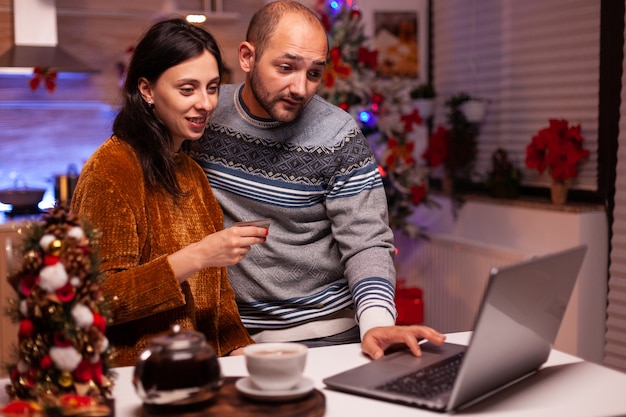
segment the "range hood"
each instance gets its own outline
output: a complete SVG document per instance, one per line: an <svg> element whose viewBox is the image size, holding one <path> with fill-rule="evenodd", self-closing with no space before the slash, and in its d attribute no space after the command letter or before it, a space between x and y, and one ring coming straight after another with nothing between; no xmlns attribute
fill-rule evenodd
<svg viewBox="0 0 626 417"><path fill-rule="evenodd" d="M10 49L0 56L0 74L32 74L35 66L48 67L59 72L90 73L99 72L67 52L58 45L57 28L57 17L56 0L13 0L15 43Z"/></svg>

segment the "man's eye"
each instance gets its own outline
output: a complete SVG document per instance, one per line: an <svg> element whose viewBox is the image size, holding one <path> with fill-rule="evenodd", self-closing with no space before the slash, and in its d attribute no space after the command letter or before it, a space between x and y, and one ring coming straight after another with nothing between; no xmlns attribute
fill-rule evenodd
<svg viewBox="0 0 626 417"><path fill-rule="evenodd" d="M281 71L283 71L287 72L291 70L291 66L287 65L280 65L279 67Z"/></svg>
<svg viewBox="0 0 626 417"><path fill-rule="evenodd" d="M323 75L323 71L309 71L309 77L312 79L316 80L321 79Z"/></svg>

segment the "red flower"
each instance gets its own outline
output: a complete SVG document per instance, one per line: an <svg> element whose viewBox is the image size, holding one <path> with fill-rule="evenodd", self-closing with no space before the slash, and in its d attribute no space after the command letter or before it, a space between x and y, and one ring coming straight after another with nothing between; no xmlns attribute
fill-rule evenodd
<svg viewBox="0 0 626 417"><path fill-rule="evenodd" d="M414 147L414 142L409 141L402 143L397 139L391 136L388 140L388 153L385 159L385 163L388 168L393 168L399 160L407 164L411 165L415 162L413 158L412 154Z"/></svg>
<svg viewBox="0 0 626 417"><path fill-rule="evenodd" d="M341 57L341 53L339 48L335 47L329 52L330 59L325 76L325 86L329 88L333 87L335 83L337 77L343 78L347 78L350 74L352 70L352 67L344 62Z"/></svg>
<svg viewBox="0 0 626 417"><path fill-rule="evenodd" d="M363 47L358 47L358 54L357 61L375 70L377 66L377 56L378 52L375 50L369 50Z"/></svg>
<svg viewBox="0 0 626 417"><path fill-rule="evenodd" d="M566 120L549 119L549 127L541 129L536 135L531 138L531 142L526 149L526 158L525 162L527 167L537 170L541 175L545 170L549 171L553 180L561 181L578 177L578 164L589 156L589 151L583 148L583 139L580 133L580 125L573 126L569 126Z"/></svg>
<svg viewBox="0 0 626 417"><path fill-rule="evenodd" d="M412 199L412 203L417 206L418 205L426 198L427 192L426 187L423 185L414 185L410 187L411 191Z"/></svg>
<svg viewBox="0 0 626 417"><path fill-rule="evenodd" d="M440 125L436 130L429 138L428 147L422 155L430 167L436 167L444 163L447 156L447 140L448 130L444 127Z"/></svg>
<svg viewBox="0 0 626 417"><path fill-rule="evenodd" d="M411 114L402 115L400 118L401 120L404 125L404 130L407 132L412 132L413 130L413 124L421 125L422 123L422 118L419 114L418 110L414 108Z"/></svg>

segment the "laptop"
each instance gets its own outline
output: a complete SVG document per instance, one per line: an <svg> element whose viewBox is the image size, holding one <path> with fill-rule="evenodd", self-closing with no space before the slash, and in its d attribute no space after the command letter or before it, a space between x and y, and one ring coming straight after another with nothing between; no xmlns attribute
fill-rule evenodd
<svg viewBox="0 0 626 417"><path fill-rule="evenodd" d="M491 270L468 346L449 343L438 346L428 342L421 343L422 357L414 357L407 348L390 354L383 358L324 379L324 383L330 389L442 412L454 412L467 407L535 373L548 358L560 326L587 249L586 244L526 260L519 263Z"/></svg>

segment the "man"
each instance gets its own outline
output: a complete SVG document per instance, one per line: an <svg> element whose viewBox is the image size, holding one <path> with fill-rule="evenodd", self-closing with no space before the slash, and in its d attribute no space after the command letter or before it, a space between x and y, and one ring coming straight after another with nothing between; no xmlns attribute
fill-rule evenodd
<svg viewBox="0 0 626 417"><path fill-rule="evenodd" d="M386 348L396 343L406 343L416 355L420 354L417 338L425 338L441 344L445 336L425 326L395 326L396 309L393 302L395 279L393 234L388 225L386 198L376 163L366 139L351 116L316 95L324 74L328 50L327 34L317 16L307 7L292 1L276 1L266 5L253 16L244 42L239 46L239 63L246 76L245 84L221 86L219 103L203 140L193 146L191 154L205 170L224 212L226 228L237 221L271 217L270 234L265 244L253 246L245 259L228 271L235 292L242 321L256 341L299 341L312 346L362 341L362 350L375 359L382 357Z"/></svg>

